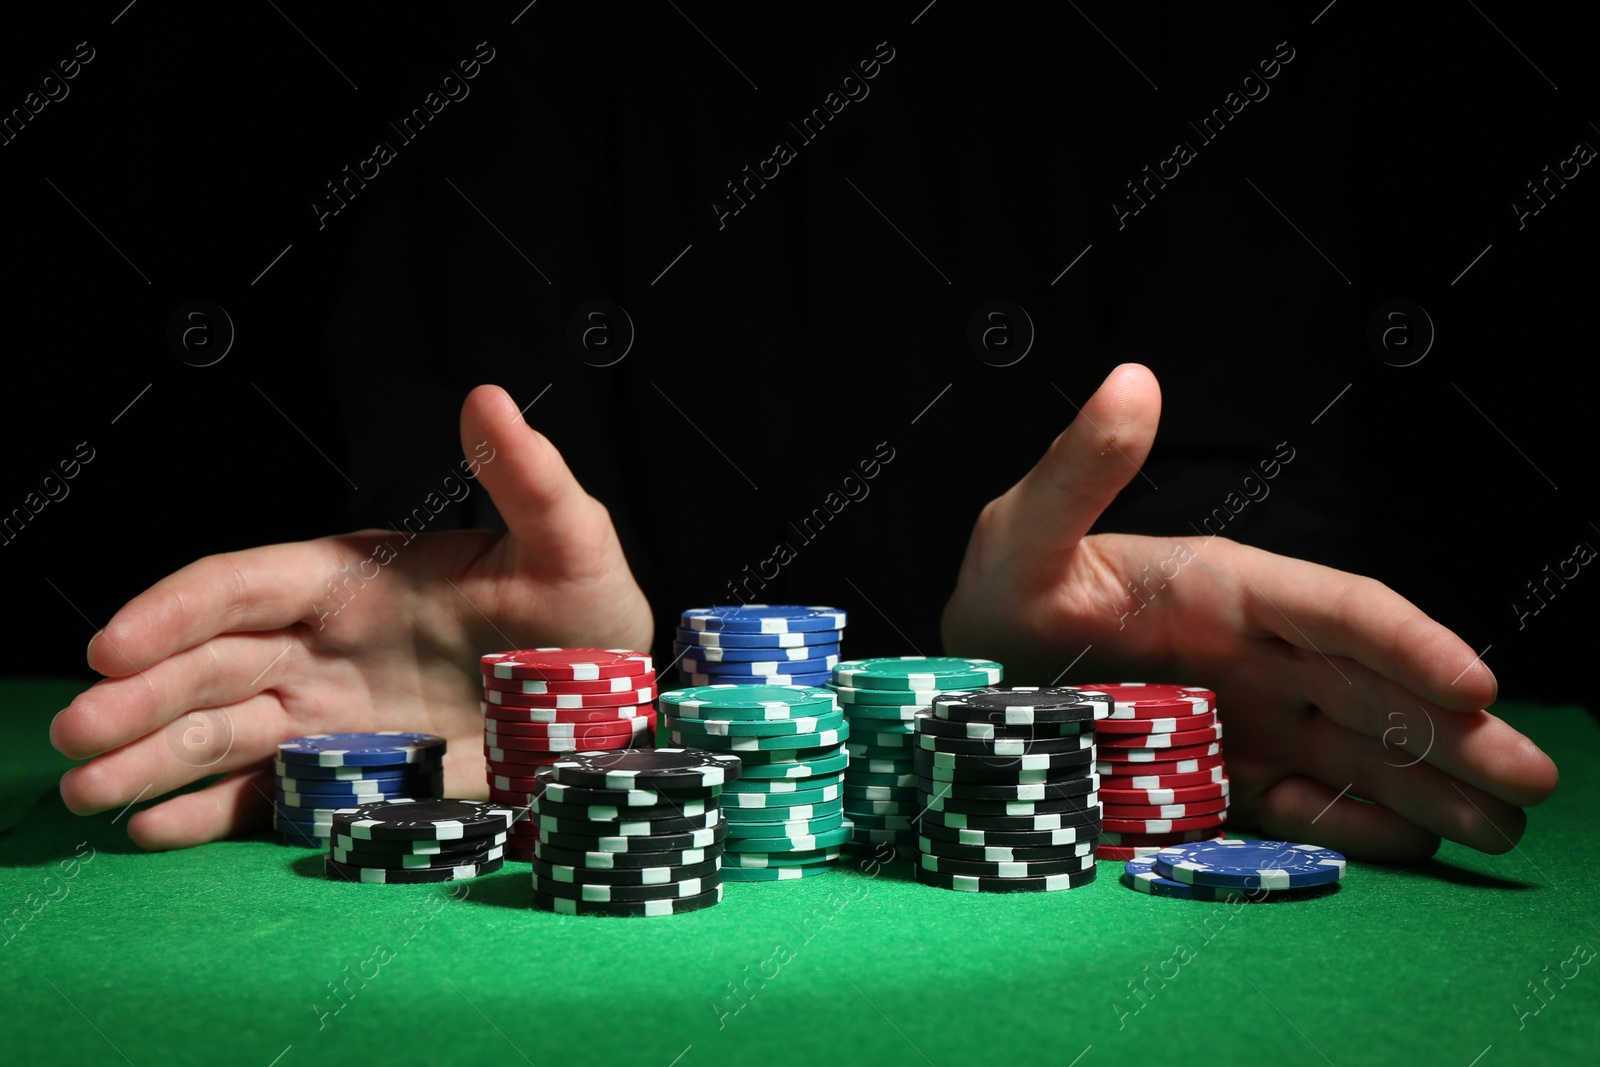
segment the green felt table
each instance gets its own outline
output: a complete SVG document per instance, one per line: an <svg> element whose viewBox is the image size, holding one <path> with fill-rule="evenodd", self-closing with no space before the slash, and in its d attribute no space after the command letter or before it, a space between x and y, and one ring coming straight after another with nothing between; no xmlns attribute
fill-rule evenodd
<svg viewBox="0 0 1600 1067"><path fill-rule="evenodd" d="M319 856L263 836L156 855L130 845L117 811L82 819L64 811L53 783L68 764L47 747L45 725L78 687L63 681L0 682L0 911L4 911L4 1040L15 1062L280 1065L489 1063L674 1065L871 1063L879 1065L1190 1063L1417 1064L1594 1063L1600 1048L1600 897L1592 869L1600 732L1582 709L1516 706L1495 709L1554 756L1564 779L1515 850L1493 857L1447 843L1433 862L1403 870L1353 863L1340 890L1317 899L1252 906L1156 899L1121 887L1109 861L1093 886L1058 894L986 896L919 887L906 862L785 883L728 884L723 904L695 915L652 919L567 918L532 910L526 864L454 888L352 885L321 878Z"/></svg>

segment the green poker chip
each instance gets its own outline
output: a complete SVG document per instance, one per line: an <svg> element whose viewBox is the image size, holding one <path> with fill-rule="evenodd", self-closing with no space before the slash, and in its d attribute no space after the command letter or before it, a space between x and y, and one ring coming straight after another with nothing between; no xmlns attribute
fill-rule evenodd
<svg viewBox="0 0 1600 1067"><path fill-rule="evenodd" d="M734 783L738 788L725 788L722 794L722 807L727 808L745 804L744 794L773 795L774 799L766 803L780 803L778 797L803 792L842 788L845 782L843 773L817 775L798 779L763 779L743 777ZM752 802L753 806L760 806L760 802Z"/></svg>
<svg viewBox="0 0 1600 1067"><path fill-rule="evenodd" d="M744 832L741 827L762 826L774 823L791 822L828 818L843 814L844 802L841 798L815 804L797 805L792 807L756 808L739 809L735 812L723 811L723 820L728 823L730 835L737 836Z"/></svg>
<svg viewBox="0 0 1600 1067"><path fill-rule="evenodd" d="M674 744L690 748L701 747L723 752L806 750L839 745L850 737L849 725L841 717L838 728L811 733L774 736L713 736L682 728L673 728L669 734Z"/></svg>
<svg viewBox="0 0 1600 1067"><path fill-rule="evenodd" d="M841 848L837 846L833 848L782 853L726 852L723 857L723 867L764 868L799 866L810 866L834 862L840 858Z"/></svg>
<svg viewBox="0 0 1600 1067"><path fill-rule="evenodd" d="M715 684L663 692L658 698L663 713L677 717L717 719L780 720L798 717L811 717L836 710L837 702L831 690L819 687L787 685L743 684Z"/></svg>
<svg viewBox="0 0 1600 1067"><path fill-rule="evenodd" d="M807 760L784 760L768 762L757 762L741 758L743 765L741 780L754 779L799 779L817 776L833 775L845 770L850 765L850 756L841 749L834 753Z"/></svg>
<svg viewBox="0 0 1600 1067"><path fill-rule="evenodd" d="M841 688L912 691L964 689L999 685L1004 668L994 660L954 657L917 657L889 657L842 661L833 668L832 683Z"/></svg>
<svg viewBox="0 0 1600 1067"><path fill-rule="evenodd" d="M806 838L838 828L844 818L842 808L831 813L811 818L764 823L728 824L728 841L747 840L754 837Z"/></svg>
<svg viewBox="0 0 1600 1067"><path fill-rule="evenodd" d="M728 852L782 853L791 852L807 852L838 847L851 840L854 830L853 822L845 818L836 828L811 836L782 836L759 838L728 838Z"/></svg>
<svg viewBox="0 0 1600 1067"><path fill-rule="evenodd" d="M830 683L829 688L841 706L848 708L863 706L894 707L910 706L922 711L937 696L945 691L939 689L921 690L860 688Z"/></svg>
<svg viewBox="0 0 1600 1067"><path fill-rule="evenodd" d="M797 790L784 792L753 792L733 794L724 793L720 799L722 813L729 818L735 818L742 812L818 804L844 799L842 786L835 784L816 789Z"/></svg>
<svg viewBox="0 0 1600 1067"><path fill-rule="evenodd" d="M892 704L888 705L851 703L842 701L839 706L849 720L860 723L863 728L876 729L887 728L876 724L913 723L920 716L926 714L929 705L913 704Z"/></svg>
<svg viewBox="0 0 1600 1067"><path fill-rule="evenodd" d="M846 795L850 795L850 787L874 787L915 788L917 784L917 777L913 768L902 773L881 773L862 770L856 764L852 764L844 779Z"/></svg>
<svg viewBox="0 0 1600 1067"><path fill-rule="evenodd" d="M794 881L827 874L837 870L840 865L836 862L817 865L808 865L766 869L756 868L731 868L723 873L724 882L771 882Z"/></svg>
<svg viewBox="0 0 1600 1067"><path fill-rule="evenodd" d="M809 734L838 729L846 724L846 718L841 710L834 710L814 716L799 716L781 720L686 718L663 712L661 718L669 730L715 738L724 737L779 737Z"/></svg>

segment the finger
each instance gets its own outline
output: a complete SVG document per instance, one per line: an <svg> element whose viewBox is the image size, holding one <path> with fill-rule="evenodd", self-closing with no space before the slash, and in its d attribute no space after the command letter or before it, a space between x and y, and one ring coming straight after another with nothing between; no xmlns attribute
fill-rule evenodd
<svg viewBox="0 0 1600 1067"><path fill-rule="evenodd" d="M1304 776L1291 776L1278 781L1245 807L1236 821L1257 827L1267 838L1323 846L1352 858L1383 863L1411 863L1429 859L1437 850L1440 838L1381 805L1339 798L1337 791Z"/></svg>
<svg viewBox="0 0 1600 1067"><path fill-rule="evenodd" d="M610 532L594 530L593 523L604 513L579 485L554 445L525 422L513 399L500 387L486 384L471 391L464 404L461 417L461 441L468 462L478 464L477 478L490 495L512 534L531 558L538 559L554 572L567 577L593 556L594 534Z"/></svg>
<svg viewBox="0 0 1600 1067"><path fill-rule="evenodd" d="M163 795L207 776L234 771L271 757L279 741L287 736L282 705L273 694L261 694L227 707L207 709L171 723L165 728L65 772L59 787L66 807L80 816L122 807L137 800Z"/></svg>
<svg viewBox="0 0 1600 1067"><path fill-rule="evenodd" d="M1460 638L1389 588L1372 579L1234 544L1230 566L1245 578L1247 618L1255 625L1294 645L1328 657L1343 656L1357 660L1419 696L1443 708L1464 712L1477 711L1495 702L1498 686L1491 672Z"/></svg>
<svg viewBox="0 0 1600 1067"><path fill-rule="evenodd" d="M253 634L224 634L162 660L136 675L101 681L76 697L51 723L50 738L57 750L72 759L86 759L110 751L164 727L192 709L224 707L279 684L295 658L290 652L300 647L291 630Z"/></svg>
<svg viewBox="0 0 1600 1067"><path fill-rule="evenodd" d="M1346 783L1348 794L1373 801L1432 834L1493 854L1506 852L1520 839L1527 822L1522 809L1456 779L1425 761L1408 766L1398 766L1385 762L1381 744L1344 728L1324 715L1307 719L1301 737L1308 774L1324 783ZM1347 795L1329 809L1353 803Z"/></svg>
<svg viewBox="0 0 1600 1067"><path fill-rule="evenodd" d="M359 564L362 556L336 539L269 546L203 558L163 579L122 607L90 643L87 660L92 669L109 677L124 677L147 669L174 654L193 647L223 632L277 630L318 615L318 604L333 595L329 584L343 579L346 570Z"/></svg>
<svg viewBox="0 0 1600 1067"><path fill-rule="evenodd" d="M142 848L156 850L184 848L253 832L270 824L273 801L272 769L267 765L241 770L203 788L173 798L138 812L129 818L128 832L131 839Z"/></svg>
<svg viewBox="0 0 1600 1067"><path fill-rule="evenodd" d="M1325 670L1316 654L1296 651L1292 669L1294 677L1285 681L1284 690L1294 690L1297 703L1304 694L1332 720L1380 743L1383 763L1402 769L1425 760L1449 776L1518 807L1538 804L1549 798L1558 783L1558 772L1552 760L1529 739L1487 711L1456 712L1421 699L1408 689L1348 658L1333 660L1334 671Z"/></svg>
<svg viewBox="0 0 1600 1067"><path fill-rule="evenodd" d="M1114 369L1033 469L991 506L1015 556L1047 565L1073 549L1119 492L1138 474L1154 440L1161 407L1160 389L1151 371L1137 364L1124 364Z"/></svg>

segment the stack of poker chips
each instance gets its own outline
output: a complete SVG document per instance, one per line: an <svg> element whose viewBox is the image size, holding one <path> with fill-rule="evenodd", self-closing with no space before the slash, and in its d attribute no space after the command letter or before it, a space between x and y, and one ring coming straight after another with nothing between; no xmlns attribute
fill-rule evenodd
<svg viewBox="0 0 1600 1067"><path fill-rule="evenodd" d="M381 732L307 736L280 743L275 766L274 828L282 833L287 844L327 850L334 812L372 801L435 798L443 796L445 738L429 734L386 731Z"/></svg>
<svg viewBox="0 0 1600 1067"><path fill-rule="evenodd" d="M842 748L850 730L832 693L825 688L783 685L709 685L661 694L661 720L672 744L738 755L743 776L722 793L722 811L728 834L722 874L727 881L775 881L801 878L833 869L854 828L845 816L841 785L850 758Z"/></svg>
<svg viewBox="0 0 1600 1067"><path fill-rule="evenodd" d="M627 649L537 648L486 655L481 658L484 692L484 751L490 799L517 808L522 814L512 829L507 856L515 861L531 862L537 834L526 816L537 791L536 771L572 752L610 750L650 745L654 724L655 674L650 656Z"/></svg>
<svg viewBox="0 0 1600 1067"><path fill-rule="evenodd" d="M1221 749L1221 728L1213 691L1194 687L1135 683L1078 687L1084 690L1105 693L1113 702L1111 715L1097 727L1097 772L1101 775L1104 828L1098 852L1099 859L1126 861L1149 856L1168 846L1220 838L1227 815L1229 789Z"/></svg>
<svg viewBox="0 0 1600 1067"><path fill-rule="evenodd" d="M722 847L727 835L718 800L723 786L740 778L738 758L690 749L665 748L579 753L556 762L540 774L545 786L533 807L539 828L532 875L535 907L566 914L623 915L669 915L695 911L718 903L722 897Z"/></svg>
<svg viewBox="0 0 1600 1067"><path fill-rule="evenodd" d="M847 621L845 612L823 606L745 604L734 606L693 609L682 613L674 647L680 674L680 684L687 687L717 684L761 684L819 686L827 683L830 669L838 662L842 633Z"/></svg>
<svg viewBox="0 0 1600 1067"><path fill-rule="evenodd" d="M885 847L910 850L918 840L912 821L920 811L913 755L916 716L926 713L932 700L943 692L998 684L1003 668L996 661L950 657L895 657L844 661L834 668L831 686L852 729L847 747L852 759L844 778L845 812L857 828L850 851L860 853L880 852Z"/></svg>
<svg viewBox="0 0 1600 1067"><path fill-rule="evenodd" d="M1274 841L1217 840L1166 847L1149 856L1128 859L1121 879L1124 885L1152 895L1205 901L1252 902L1298 898L1325 892L1344 877L1346 860L1337 852L1313 845Z"/></svg>
<svg viewBox="0 0 1600 1067"><path fill-rule="evenodd" d="M389 884L434 883L467 879L494 872L503 864L503 849L514 812L492 803L452 799L398 800L364 804L335 812L332 819L333 842L324 865L329 878L355 882Z"/></svg>
<svg viewBox="0 0 1600 1067"><path fill-rule="evenodd" d="M1068 688L990 687L934 697L928 715L917 718L915 760L923 809L920 817L916 879L926 885L972 892L1054 891L1079 887L1095 880L1095 846L1102 822L1094 770L1096 724L1110 712L1109 698Z"/></svg>

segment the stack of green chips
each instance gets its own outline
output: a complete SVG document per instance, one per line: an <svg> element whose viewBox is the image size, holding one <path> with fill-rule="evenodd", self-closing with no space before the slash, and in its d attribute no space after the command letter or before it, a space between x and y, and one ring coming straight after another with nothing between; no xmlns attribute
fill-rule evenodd
<svg viewBox="0 0 1600 1067"><path fill-rule="evenodd" d="M743 766L741 777L725 786L721 798L722 817L728 828L722 871L724 881L772 881L802 878L832 870L840 856L840 848L852 838L853 826L844 813L843 780L850 759L844 747L851 730L833 694L826 688L792 685L718 684L665 692L659 698L660 725L671 745L739 755Z"/></svg>

